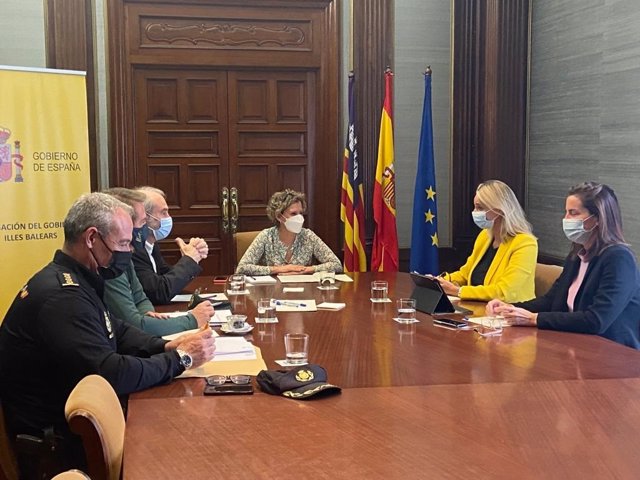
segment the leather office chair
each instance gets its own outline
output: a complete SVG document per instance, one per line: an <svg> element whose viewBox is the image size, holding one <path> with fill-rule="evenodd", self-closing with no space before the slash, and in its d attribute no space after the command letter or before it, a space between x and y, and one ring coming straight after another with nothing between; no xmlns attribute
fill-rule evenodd
<svg viewBox="0 0 640 480"><path fill-rule="evenodd" d="M535 280L535 293L536 297L543 296L551 287L556 280L560 275L563 269L561 266L537 263L536 268L534 282Z"/></svg>
<svg viewBox="0 0 640 480"><path fill-rule="evenodd" d="M248 248L256 237L261 231L249 231L247 232L236 232L234 235L234 241L236 252L236 265L237 265Z"/></svg>
<svg viewBox="0 0 640 480"><path fill-rule="evenodd" d="M81 471L74 469L59 473L59 474L52 478L52 480L92 480L88 476Z"/></svg>
<svg viewBox="0 0 640 480"><path fill-rule="evenodd" d="M86 455L89 475L92 480L118 480L121 475L125 425L124 415L118 398L112 387L103 377L96 375L89 375L81 380L70 394L65 406L65 415L71 431L81 436Z"/></svg>

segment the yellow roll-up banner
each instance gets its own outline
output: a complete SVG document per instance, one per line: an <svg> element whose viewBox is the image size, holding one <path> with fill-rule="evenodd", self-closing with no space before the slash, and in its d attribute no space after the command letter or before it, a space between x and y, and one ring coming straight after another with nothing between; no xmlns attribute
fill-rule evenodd
<svg viewBox="0 0 640 480"><path fill-rule="evenodd" d="M62 247L64 238L62 224L67 211L75 199L90 188L88 134L86 92L84 72L77 72L43 69L24 69L0 66L0 91L2 95L0 114L0 320L2 321L14 297L31 276L52 260L55 250Z"/></svg>

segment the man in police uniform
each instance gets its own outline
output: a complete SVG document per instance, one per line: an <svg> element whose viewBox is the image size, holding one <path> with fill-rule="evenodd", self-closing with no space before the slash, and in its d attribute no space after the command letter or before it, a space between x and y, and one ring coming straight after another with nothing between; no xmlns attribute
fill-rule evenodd
<svg viewBox="0 0 640 480"><path fill-rule="evenodd" d="M118 275L131 260L132 220L130 207L106 194L92 193L81 196L70 209L64 221L65 241L62 250L57 251L52 262L31 278L18 294L0 327L0 396L10 434L28 434L43 437L43 431L55 431L61 469L81 466L84 460L79 440L68 431L64 415L64 406L69 394L80 379L89 374L99 374L109 381L118 395L124 395L167 382L187 368L198 366L213 358L215 347L211 330L207 329L169 342L145 333L110 315L102 300L104 279Z"/></svg>

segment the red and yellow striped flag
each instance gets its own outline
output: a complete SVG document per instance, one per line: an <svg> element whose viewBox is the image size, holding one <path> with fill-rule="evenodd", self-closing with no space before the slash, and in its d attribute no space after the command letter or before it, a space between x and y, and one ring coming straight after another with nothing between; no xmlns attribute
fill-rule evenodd
<svg viewBox="0 0 640 480"><path fill-rule="evenodd" d="M344 155L341 200L341 219L344 225L344 271L349 272L367 271L366 256L363 243L364 239L364 218L362 172L360 168L357 150L357 138L355 132L355 107L354 86L355 80L353 73L349 75L348 95L349 99L349 122Z"/></svg>
<svg viewBox="0 0 640 480"><path fill-rule="evenodd" d="M381 116L380 131L376 172L373 196L373 204L374 218L376 225L373 242L371 271L398 271L399 258L396 222L394 152L392 114L392 89L393 74L389 69L385 73L385 98Z"/></svg>

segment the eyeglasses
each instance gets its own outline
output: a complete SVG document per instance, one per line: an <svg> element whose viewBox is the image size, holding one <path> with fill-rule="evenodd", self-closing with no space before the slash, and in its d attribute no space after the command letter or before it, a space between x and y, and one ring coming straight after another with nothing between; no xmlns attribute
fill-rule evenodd
<svg viewBox="0 0 640 480"><path fill-rule="evenodd" d="M205 378L207 385L222 385L230 381L234 384L239 385L245 385L250 383L251 377L250 375L232 375L228 376L222 375L213 375Z"/></svg>
<svg viewBox="0 0 640 480"><path fill-rule="evenodd" d="M498 316L482 317L480 325L474 328L474 331L483 337L501 336L503 331L503 317Z"/></svg>

